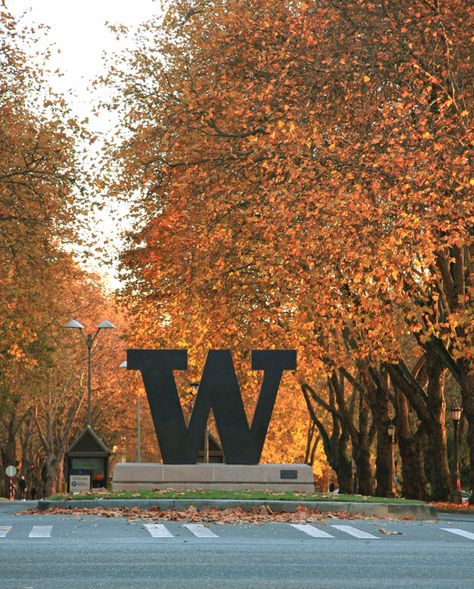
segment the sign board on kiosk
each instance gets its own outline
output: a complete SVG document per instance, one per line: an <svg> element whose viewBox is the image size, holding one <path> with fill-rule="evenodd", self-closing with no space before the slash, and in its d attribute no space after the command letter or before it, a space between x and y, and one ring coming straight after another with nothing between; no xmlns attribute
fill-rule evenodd
<svg viewBox="0 0 474 589"><path fill-rule="evenodd" d="M86 491L90 491L91 487L91 475L90 471L82 470L74 470L70 472L69 481L69 488L72 493L77 493Z"/></svg>

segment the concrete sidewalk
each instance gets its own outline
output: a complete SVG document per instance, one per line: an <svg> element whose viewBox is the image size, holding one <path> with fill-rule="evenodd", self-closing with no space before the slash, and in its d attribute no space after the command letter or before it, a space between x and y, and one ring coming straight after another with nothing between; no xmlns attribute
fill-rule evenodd
<svg viewBox="0 0 474 589"><path fill-rule="evenodd" d="M128 508L140 508L146 510L157 508L162 511L171 510L185 510L192 506L198 510L240 508L248 511L264 506L268 506L272 512L295 512L300 505L308 509L316 509L320 512L343 512L355 514L384 517L404 518L405 517L417 520L438 520L436 509L432 506L424 504L372 503L333 501L286 501L262 500L193 499L99 499L73 500L38 500L38 508L42 511L57 508L71 509L84 508L103 508L107 509Z"/></svg>

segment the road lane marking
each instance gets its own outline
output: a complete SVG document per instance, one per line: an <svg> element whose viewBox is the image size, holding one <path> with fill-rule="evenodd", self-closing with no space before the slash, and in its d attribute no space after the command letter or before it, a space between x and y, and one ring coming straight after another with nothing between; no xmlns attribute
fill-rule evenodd
<svg viewBox="0 0 474 589"><path fill-rule="evenodd" d="M11 526L0 526L0 538L5 538L9 531L10 532L12 528Z"/></svg>
<svg viewBox="0 0 474 589"><path fill-rule="evenodd" d="M352 526L346 525L330 525L334 528L360 539L379 539L379 537L373 535L367 532L358 529Z"/></svg>
<svg viewBox="0 0 474 589"><path fill-rule="evenodd" d="M443 530L472 540L474 540L474 533L468 532L461 529L455 528L440 528Z"/></svg>
<svg viewBox="0 0 474 589"><path fill-rule="evenodd" d="M299 530L310 536L318 538L335 538L332 535L311 525L307 524L289 524L294 528Z"/></svg>
<svg viewBox="0 0 474 589"><path fill-rule="evenodd" d="M205 538L214 538L219 537L208 528L201 524L183 524L183 527L187 528L191 533L198 537Z"/></svg>
<svg viewBox="0 0 474 589"><path fill-rule="evenodd" d="M33 527L29 535L30 538L49 538L51 537L52 527L54 526L33 526Z"/></svg>
<svg viewBox="0 0 474 589"><path fill-rule="evenodd" d="M169 531L163 524L144 524L144 526L148 531L152 537L169 538L175 537Z"/></svg>

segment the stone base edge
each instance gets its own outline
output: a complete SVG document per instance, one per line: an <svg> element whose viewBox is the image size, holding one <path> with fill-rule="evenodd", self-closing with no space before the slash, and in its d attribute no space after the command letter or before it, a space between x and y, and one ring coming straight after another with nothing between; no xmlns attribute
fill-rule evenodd
<svg viewBox="0 0 474 589"><path fill-rule="evenodd" d="M271 464L249 465L208 464L186 465L176 465L145 463L118 463L115 468L112 481L112 490L155 489L188 489L255 490L290 491L310 493L314 491L314 481L311 468L304 464Z"/></svg>

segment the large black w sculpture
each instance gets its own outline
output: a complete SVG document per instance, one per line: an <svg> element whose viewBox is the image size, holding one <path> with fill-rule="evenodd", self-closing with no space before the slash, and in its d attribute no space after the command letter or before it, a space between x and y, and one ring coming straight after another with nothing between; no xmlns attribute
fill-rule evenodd
<svg viewBox="0 0 474 589"><path fill-rule="evenodd" d="M230 351L226 350L213 350L209 351L188 427L186 426L174 378L173 370L187 370L187 350L128 350L127 363L128 369L141 371L164 464L195 464L202 444L209 414L212 407L226 462L230 464L257 464L260 458L283 370L296 370L296 350L266 350L252 351L252 370L264 370L264 377L251 428L248 424Z"/></svg>

